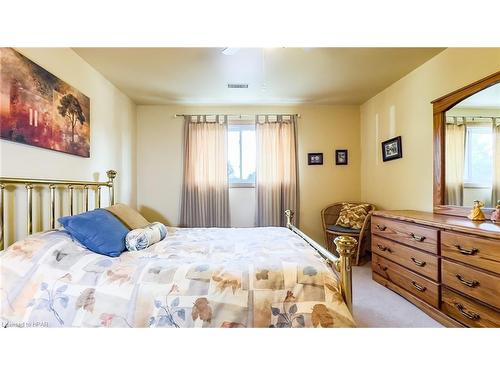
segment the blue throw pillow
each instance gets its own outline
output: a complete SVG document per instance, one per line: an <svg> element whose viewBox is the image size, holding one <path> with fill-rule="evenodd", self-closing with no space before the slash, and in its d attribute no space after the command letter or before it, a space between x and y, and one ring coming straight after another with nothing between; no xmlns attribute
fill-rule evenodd
<svg viewBox="0 0 500 375"><path fill-rule="evenodd" d="M125 249L125 240L128 230L123 223L108 211L103 209L98 209L77 215L62 217L58 219L59 223L75 238L82 244L90 250L100 254L115 257L119 256Z"/></svg>

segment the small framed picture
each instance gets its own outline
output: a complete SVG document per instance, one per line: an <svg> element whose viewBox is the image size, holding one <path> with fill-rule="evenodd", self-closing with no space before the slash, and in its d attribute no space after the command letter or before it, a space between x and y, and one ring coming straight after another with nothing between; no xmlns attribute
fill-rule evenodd
<svg viewBox="0 0 500 375"><path fill-rule="evenodd" d="M323 163L323 153L308 153L308 165L322 165Z"/></svg>
<svg viewBox="0 0 500 375"><path fill-rule="evenodd" d="M347 165L348 163L348 150L335 150L335 164L338 165Z"/></svg>
<svg viewBox="0 0 500 375"><path fill-rule="evenodd" d="M383 160L384 162L400 158L402 158L402 147L401 136L400 136L393 138L386 141L382 142L382 152Z"/></svg>

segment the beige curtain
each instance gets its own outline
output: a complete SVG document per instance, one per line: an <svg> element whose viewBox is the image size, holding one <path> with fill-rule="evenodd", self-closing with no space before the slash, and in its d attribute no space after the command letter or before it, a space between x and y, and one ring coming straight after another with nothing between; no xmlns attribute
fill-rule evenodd
<svg viewBox="0 0 500 375"><path fill-rule="evenodd" d="M295 224L298 225L298 195L296 149L296 129L294 116L263 116L257 116L256 127L257 152L256 169L256 193L257 197L256 218L256 226L286 226L284 212L287 208L295 211Z"/></svg>
<svg viewBox="0 0 500 375"><path fill-rule="evenodd" d="M445 204L463 206L464 171L465 141L466 124L458 124L456 119L454 123L447 123L445 126L445 182Z"/></svg>
<svg viewBox="0 0 500 375"><path fill-rule="evenodd" d="M495 118L493 122L493 173L492 196L492 206L495 207L497 203L500 199L500 119Z"/></svg>
<svg viewBox="0 0 500 375"><path fill-rule="evenodd" d="M227 166L227 116L215 116L215 121L209 122L206 116L188 116L185 123L184 162L184 173L181 212L181 225L188 227L229 227L230 223Z"/></svg>

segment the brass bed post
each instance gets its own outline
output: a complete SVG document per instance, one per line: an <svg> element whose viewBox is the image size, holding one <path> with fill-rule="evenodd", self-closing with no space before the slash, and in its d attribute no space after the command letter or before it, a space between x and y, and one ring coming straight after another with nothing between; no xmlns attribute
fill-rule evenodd
<svg viewBox="0 0 500 375"><path fill-rule="evenodd" d="M68 187L69 191L70 215L73 216L74 212L74 208L73 204L74 198L74 186L70 185Z"/></svg>
<svg viewBox="0 0 500 375"><path fill-rule="evenodd" d="M84 206L85 212L88 212L89 206L89 187L90 186L86 185L84 187Z"/></svg>
<svg viewBox="0 0 500 375"><path fill-rule="evenodd" d="M340 275L340 283L342 295L349 310L352 312L352 264L351 260L354 253L357 240L348 236L343 236L336 238L335 243L340 257L337 257L306 235L292 224L292 220L294 213L290 210L285 210L287 228L302 238L324 258L329 266Z"/></svg>
<svg viewBox="0 0 500 375"><path fill-rule="evenodd" d="M96 193L97 197L96 208L100 208L101 206L101 186L99 186L97 187L97 191Z"/></svg>
<svg viewBox="0 0 500 375"><path fill-rule="evenodd" d="M55 229L55 190L56 186L54 184L50 184L52 185L49 185L50 195L50 229Z"/></svg>
<svg viewBox="0 0 500 375"><path fill-rule="evenodd" d="M32 195L33 189L33 185L29 183L28 182L25 186L27 190L27 234L30 235L33 233L33 210L32 212L33 204L33 193Z"/></svg>
<svg viewBox="0 0 500 375"><path fill-rule="evenodd" d="M350 311L352 311L352 257L356 251L357 240L355 238L348 236L340 236L336 238L335 237L334 242L337 248L340 258L336 264L337 271L340 271L342 289L342 293L345 301Z"/></svg>
<svg viewBox="0 0 500 375"><path fill-rule="evenodd" d="M117 172L113 170L109 170L107 171L108 183L110 197L109 200L110 200L109 205L114 205L115 197L115 193L114 180L115 176L116 178Z"/></svg>

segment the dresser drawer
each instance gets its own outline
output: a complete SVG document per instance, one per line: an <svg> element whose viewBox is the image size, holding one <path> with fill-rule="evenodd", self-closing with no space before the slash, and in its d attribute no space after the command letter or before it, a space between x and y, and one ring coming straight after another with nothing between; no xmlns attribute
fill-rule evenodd
<svg viewBox="0 0 500 375"><path fill-rule="evenodd" d="M492 239L482 238L460 234L452 232L443 231L441 234L441 256L453 259L490 271L500 274L500 241Z"/></svg>
<svg viewBox="0 0 500 375"><path fill-rule="evenodd" d="M408 223L400 221L392 220L373 216L372 219L371 229L373 234L385 237L395 241L415 247L425 251L437 254L438 250L438 230L428 227Z"/></svg>
<svg viewBox="0 0 500 375"><path fill-rule="evenodd" d="M438 281L438 258L431 254L417 250L382 237L377 236L373 236L371 248L372 252L382 256L417 273L425 276L435 281Z"/></svg>
<svg viewBox="0 0 500 375"><path fill-rule="evenodd" d="M372 267L373 271L414 295L418 298L437 308L439 304L438 284L437 284L402 267L374 253L372 256Z"/></svg>
<svg viewBox="0 0 500 375"><path fill-rule="evenodd" d="M442 282L443 284L492 306L500 308L500 277L494 276L484 272L464 266L460 264L442 259Z"/></svg>
<svg viewBox="0 0 500 375"><path fill-rule="evenodd" d="M500 327L500 313L492 309L478 303L466 297L464 297L446 288L442 288L442 299L441 310L453 318L469 327Z"/></svg>

